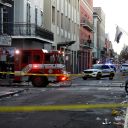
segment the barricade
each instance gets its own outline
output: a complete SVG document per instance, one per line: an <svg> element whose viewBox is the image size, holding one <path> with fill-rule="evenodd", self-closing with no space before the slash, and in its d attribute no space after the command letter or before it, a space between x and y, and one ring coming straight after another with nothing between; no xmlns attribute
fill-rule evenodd
<svg viewBox="0 0 128 128"><path fill-rule="evenodd" d="M117 108L121 108L128 107L128 104L127 103L123 104L116 103L112 104L108 104L108 103L106 104L81 104L77 105L79 104L65 105L53 105L37 106L0 106L0 112L26 112L41 111L59 111L74 110L79 110L83 109L81 110L86 109L84 110L89 109L108 109Z"/></svg>

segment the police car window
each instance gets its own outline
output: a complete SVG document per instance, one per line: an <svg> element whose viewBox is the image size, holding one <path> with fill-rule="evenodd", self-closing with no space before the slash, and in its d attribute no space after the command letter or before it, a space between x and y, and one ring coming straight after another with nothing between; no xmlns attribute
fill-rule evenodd
<svg viewBox="0 0 128 128"><path fill-rule="evenodd" d="M108 65L104 65L103 64L102 69L109 69L109 66Z"/></svg>

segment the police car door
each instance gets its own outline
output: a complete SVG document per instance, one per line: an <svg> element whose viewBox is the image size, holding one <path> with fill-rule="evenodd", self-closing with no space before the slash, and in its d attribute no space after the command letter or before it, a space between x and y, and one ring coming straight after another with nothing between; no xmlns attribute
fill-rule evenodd
<svg viewBox="0 0 128 128"><path fill-rule="evenodd" d="M102 68L102 75L104 76L108 76L110 73L110 67L107 65L103 65Z"/></svg>

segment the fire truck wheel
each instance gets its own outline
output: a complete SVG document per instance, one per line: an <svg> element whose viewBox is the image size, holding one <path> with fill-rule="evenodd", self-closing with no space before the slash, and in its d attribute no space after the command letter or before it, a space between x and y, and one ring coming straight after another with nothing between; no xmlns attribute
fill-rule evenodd
<svg viewBox="0 0 128 128"><path fill-rule="evenodd" d="M36 76L32 78L32 83L34 87L46 87L48 85L48 81L47 77Z"/></svg>

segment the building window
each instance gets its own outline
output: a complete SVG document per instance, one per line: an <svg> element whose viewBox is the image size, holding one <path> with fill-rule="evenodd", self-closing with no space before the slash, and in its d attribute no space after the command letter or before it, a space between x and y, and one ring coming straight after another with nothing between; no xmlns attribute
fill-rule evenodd
<svg viewBox="0 0 128 128"><path fill-rule="evenodd" d="M63 13L61 13L61 27L63 30L64 26L63 15Z"/></svg>
<svg viewBox="0 0 128 128"><path fill-rule="evenodd" d="M55 8L56 7L52 6L52 23L55 24Z"/></svg>
<svg viewBox="0 0 128 128"><path fill-rule="evenodd" d="M38 11L36 7L35 9L35 25L37 25L37 15Z"/></svg>
<svg viewBox="0 0 128 128"><path fill-rule="evenodd" d="M31 4L27 3L27 23L30 24L31 15L30 14L30 5Z"/></svg>
<svg viewBox="0 0 128 128"><path fill-rule="evenodd" d="M75 34L75 23L73 21L73 34Z"/></svg>
<svg viewBox="0 0 128 128"><path fill-rule="evenodd" d="M31 24L30 26L31 20L30 9L30 5L31 4L27 3L27 16L26 20L27 18L27 23L26 34L31 35Z"/></svg>
<svg viewBox="0 0 128 128"><path fill-rule="evenodd" d="M44 23L43 18L43 11L41 11L41 25L43 26Z"/></svg>
<svg viewBox="0 0 128 128"><path fill-rule="evenodd" d="M60 19L59 15L59 11L57 11L57 25L58 27L60 22L59 17Z"/></svg>
<svg viewBox="0 0 128 128"><path fill-rule="evenodd" d="M80 7L79 0L78 1L78 12L79 10L79 5Z"/></svg>
<svg viewBox="0 0 128 128"><path fill-rule="evenodd" d="M66 31L68 31L68 17L66 15L66 19L65 24L66 22L65 26L66 24Z"/></svg>
<svg viewBox="0 0 128 128"><path fill-rule="evenodd" d="M68 19L68 29L67 27L69 33L70 31L70 19Z"/></svg>
<svg viewBox="0 0 128 128"><path fill-rule="evenodd" d="M6 7L4 8L3 9L3 32L4 34L8 32L8 24L9 23L8 19L9 21L8 16L8 12Z"/></svg>
<svg viewBox="0 0 128 128"><path fill-rule="evenodd" d="M74 7L76 10L77 6L77 1L75 0L74 3Z"/></svg>

